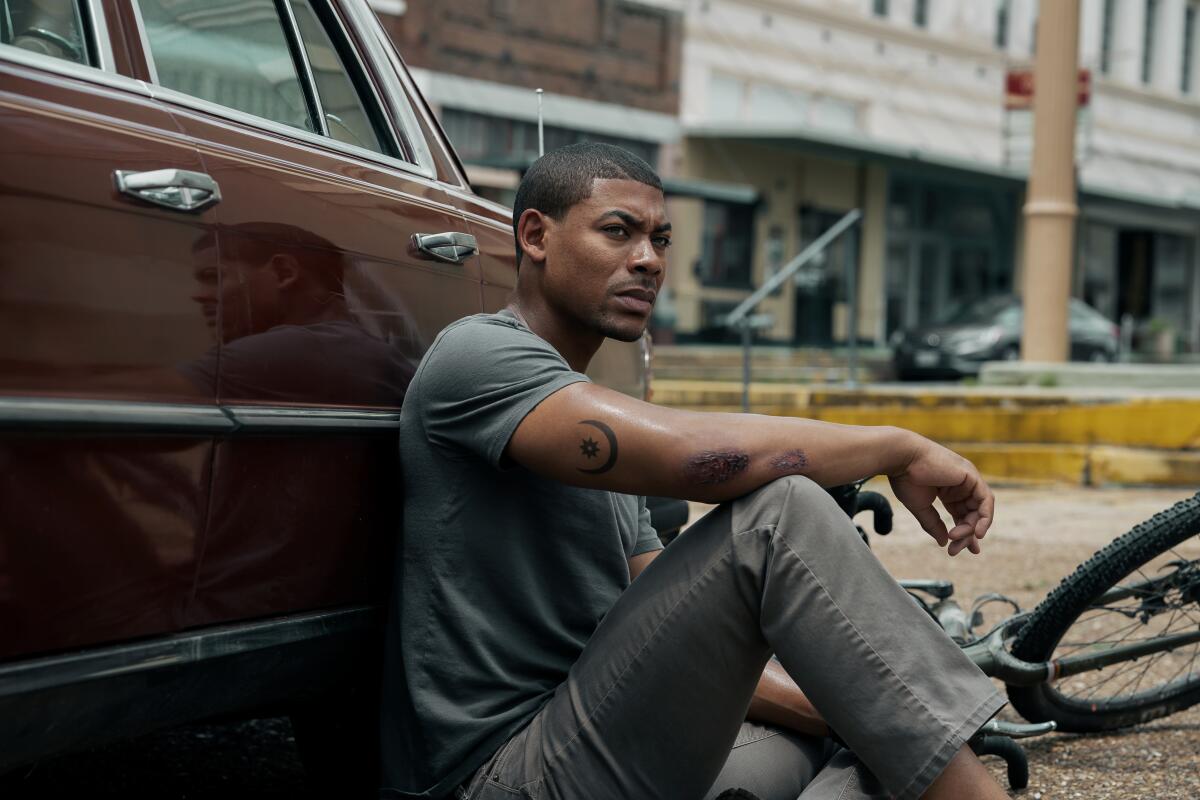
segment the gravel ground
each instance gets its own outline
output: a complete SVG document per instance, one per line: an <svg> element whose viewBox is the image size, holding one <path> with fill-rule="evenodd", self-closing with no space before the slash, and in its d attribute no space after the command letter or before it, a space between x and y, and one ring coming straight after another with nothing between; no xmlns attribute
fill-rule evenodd
<svg viewBox="0 0 1200 800"><path fill-rule="evenodd" d="M1192 493L1178 490L1142 489L1090 489L1051 487L998 487L996 520L979 557L963 554L952 559L939 551L906 512L896 513L896 531L888 537L872 536L873 549L890 571L899 578L944 578L954 581L958 601L966 607L972 599L989 591L1010 595L1025 608L1032 608L1082 561L1122 532ZM1192 800L1200 796L1200 706L1143 726L1107 735L1053 734L1024 742L1030 761L1030 787L1014 796L1044 800L1084 798L1091 800L1143 798L1157 800ZM1004 775L1003 761L986 758L998 778ZM886 482L874 482L870 488L887 493ZM1006 708L1003 717L1019 721L1019 717Z"/></svg>
<svg viewBox="0 0 1200 800"><path fill-rule="evenodd" d="M998 487L997 521L980 557L946 558L903 512L897 514L896 531L888 537L872 537L874 550L897 578L950 578L962 603L991 590L1009 595L1029 609L1082 561L1118 534L1190 493L1171 490ZM231 796L310 798L289 723L281 718L228 725L193 726L50 760L0 782L0 795L8 800L86 796L95 800L225 800ZM1189 800L1200 796L1200 710L1200 706L1169 718L1115 734L1082 736L1055 734L1027 741L1031 776L1029 788L1013 796L1029 799L1058 800L1067 798ZM1002 761L986 759L999 778L1003 775ZM886 492L886 484L870 487Z"/></svg>

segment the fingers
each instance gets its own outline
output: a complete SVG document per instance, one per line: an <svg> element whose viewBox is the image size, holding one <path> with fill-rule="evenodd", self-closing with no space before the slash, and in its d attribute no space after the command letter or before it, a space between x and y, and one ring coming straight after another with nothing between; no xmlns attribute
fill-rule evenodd
<svg viewBox="0 0 1200 800"><path fill-rule="evenodd" d="M924 530L938 542L939 546L945 546L950 538L945 525L940 516L931 504L914 511L914 516Z"/></svg>
<svg viewBox="0 0 1200 800"><path fill-rule="evenodd" d="M981 539L990 528L994 519L995 496L988 490L985 497L981 503L978 512L979 516L979 520L976 525L976 536Z"/></svg>
<svg viewBox="0 0 1200 800"><path fill-rule="evenodd" d="M947 552L951 556L955 556L963 550L966 549L972 553L978 555L981 551L981 547L977 537L970 536L963 539L950 542Z"/></svg>

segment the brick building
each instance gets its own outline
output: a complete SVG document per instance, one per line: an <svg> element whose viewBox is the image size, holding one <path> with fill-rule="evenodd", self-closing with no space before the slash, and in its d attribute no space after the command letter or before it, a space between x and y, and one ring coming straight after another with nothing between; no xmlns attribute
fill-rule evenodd
<svg viewBox="0 0 1200 800"><path fill-rule="evenodd" d="M607 141L627 147L657 166L662 145L677 141L683 15L681 0L558 0L552 4L515 0L460 0L451 4L434 0L374 0L371 4L398 45L424 95L433 106L479 192L507 204L521 172L538 154L536 87L542 89L546 149L585 139Z"/></svg>

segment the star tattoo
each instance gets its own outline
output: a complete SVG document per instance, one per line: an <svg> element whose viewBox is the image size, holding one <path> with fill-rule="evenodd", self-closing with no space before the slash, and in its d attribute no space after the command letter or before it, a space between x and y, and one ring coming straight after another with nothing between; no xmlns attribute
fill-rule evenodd
<svg viewBox="0 0 1200 800"><path fill-rule="evenodd" d="M599 453L599 445L591 438L589 437L580 444L582 454L589 459L597 457Z"/></svg>

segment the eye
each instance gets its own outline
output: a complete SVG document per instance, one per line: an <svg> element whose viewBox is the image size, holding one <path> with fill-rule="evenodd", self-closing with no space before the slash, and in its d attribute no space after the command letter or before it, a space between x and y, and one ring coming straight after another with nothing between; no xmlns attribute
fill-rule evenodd
<svg viewBox="0 0 1200 800"><path fill-rule="evenodd" d="M655 246L661 249L665 249L670 247L672 243L670 237L664 236L656 236L653 240Z"/></svg>
<svg viewBox="0 0 1200 800"><path fill-rule="evenodd" d="M619 237L624 237L628 235L628 233L625 227L621 225L614 224L603 227L603 230L611 235Z"/></svg>

